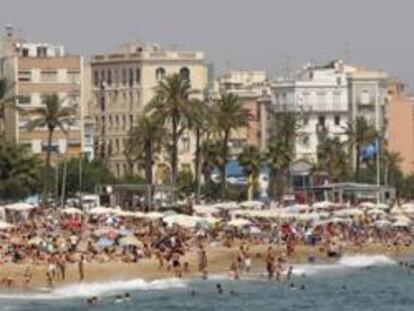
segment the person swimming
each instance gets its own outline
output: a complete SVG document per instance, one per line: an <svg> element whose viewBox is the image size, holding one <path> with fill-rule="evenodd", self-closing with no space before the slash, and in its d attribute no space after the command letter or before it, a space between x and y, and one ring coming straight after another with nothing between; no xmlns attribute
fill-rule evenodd
<svg viewBox="0 0 414 311"><path fill-rule="evenodd" d="M219 295L223 294L223 289L221 284L219 282L216 286L216 287L218 294L221 294Z"/></svg>
<svg viewBox="0 0 414 311"><path fill-rule="evenodd" d="M236 296L239 294L233 290L232 289L229 293L231 294L229 295Z"/></svg>
<svg viewBox="0 0 414 311"><path fill-rule="evenodd" d="M115 303L122 303L124 300L122 296L121 295L117 295L115 299Z"/></svg>
<svg viewBox="0 0 414 311"><path fill-rule="evenodd" d="M292 290L296 290L295 284L293 283L290 284L290 289Z"/></svg>
<svg viewBox="0 0 414 311"><path fill-rule="evenodd" d="M123 297L125 301L130 301L131 300L131 296L129 292L127 292L123 295L125 296Z"/></svg>
<svg viewBox="0 0 414 311"><path fill-rule="evenodd" d="M190 296L194 296L192 297L196 296L196 292L193 288L193 290L191 290L190 294L192 295Z"/></svg>
<svg viewBox="0 0 414 311"><path fill-rule="evenodd" d="M304 284L303 284L300 286L300 290L305 290L306 288Z"/></svg>

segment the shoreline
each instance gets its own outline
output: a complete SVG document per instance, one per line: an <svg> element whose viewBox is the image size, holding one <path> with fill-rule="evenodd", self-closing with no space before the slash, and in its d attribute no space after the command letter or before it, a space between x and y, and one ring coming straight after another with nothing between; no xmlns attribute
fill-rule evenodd
<svg viewBox="0 0 414 311"><path fill-rule="evenodd" d="M149 282L159 280L174 279L174 271L159 270L157 259L142 259L137 263L110 262L104 263L85 263L85 279L80 283L77 264L66 265L66 277L64 281L54 281L54 290L70 286L82 284L128 281L139 279ZM0 265L0 280L11 278L15 281L14 287L0 286L0 293L5 290L26 293L37 293L47 287L46 266L32 266L32 280L29 287L24 286L24 274L29 264L8 264ZM230 247L207 247L208 265L208 275L229 275L230 263L235 257L238 250L238 246ZM342 256L365 255L383 255L397 261L414 255L414 247L386 247L380 244L368 244L362 248L346 247ZM313 264L334 264L341 258L330 259L323 255L317 247L299 246L293 255L287 261L287 265L295 265L308 263L308 256L315 256L316 260ZM264 259L269 244L250 245L252 261L251 271L265 271ZM202 279L197 270L197 255L194 251L190 251L183 258L183 262L189 262L189 272L182 275L184 279ZM286 247L271 245L277 256L283 255Z"/></svg>

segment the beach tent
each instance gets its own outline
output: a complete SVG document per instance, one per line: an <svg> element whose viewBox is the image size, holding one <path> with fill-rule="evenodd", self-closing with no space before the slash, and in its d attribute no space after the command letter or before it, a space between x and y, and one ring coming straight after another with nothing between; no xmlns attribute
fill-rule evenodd
<svg viewBox="0 0 414 311"><path fill-rule="evenodd" d="M7 230L13 228L13 225L8 223L1 220L0 221L0 230Z"/></svg>
<svg viewBox="0 0 414 311"><path fill-rule="evenodd" d="M22 202L18 203L16 203L4 206L6 207L4 208L11 211L20 212L26 212L31 210L35 208L37 208L36 207L30 204Z"/></svg>
<svg viewBox="0 0 414 311"><path fill-rule="evenodd" d="M141 247L143 246L142 242L138 240L135 236L131 235L129 236L124 237L119 240L119 244L122 246L132 246Z"/></svg>

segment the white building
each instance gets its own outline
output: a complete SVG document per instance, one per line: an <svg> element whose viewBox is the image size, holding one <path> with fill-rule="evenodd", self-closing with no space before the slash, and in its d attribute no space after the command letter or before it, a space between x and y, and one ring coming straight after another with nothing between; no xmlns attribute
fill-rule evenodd
<svg viewBox="0 0 414 311"><path fill-rule="evenodd" d="M302 111L305 116L300 136L295 144L297 160L306 160L312 162L317 161L318 131L324 129L331 135L338 136L342 141L347 139L344 134L344 130L348 123L353 121L361 114L379 130L384 130L386 124L385 111L387 83L388 76L385 72L368 70L363 68L347 66L340 59L323 66L308 65L298 73L291 77L279 79L273 86L274 105L276 113L282 113L286 111Z"/></svg>

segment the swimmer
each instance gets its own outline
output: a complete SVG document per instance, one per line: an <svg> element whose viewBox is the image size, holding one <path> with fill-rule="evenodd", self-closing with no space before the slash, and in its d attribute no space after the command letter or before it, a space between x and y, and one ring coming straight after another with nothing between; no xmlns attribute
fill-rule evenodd
<svg viewBox="0 0 414 311"><path fill-rule="evenodd" d="M115 303L122 303L123 301L123 299L121 295L117 295L115 301Z"/></svg>
<svg viewBox="0 0 414 311"><path fill-rule="evenodd" d="M223 289L221 284L217 284L216 287L218 294L221 294L219 295L223 294Z"/></svg>
<svg viewBox="0 0 414 311"><path fill-rule="evenodd" d="M346 285L343 285L342 288L342 290L347 290L347 289Z"/></svg>
<svg viewBox="0 0 414 311"><path fill-rule="evenodd" d="M292 284L291 282L290 287L291 290L296 290L296 288L293 282Z"/></svg>
<svg viewBox="0 0 414 311"><path fill-rule="evenodd" d="M300 290L305 290L306 288L304 284L303 284L300 286Z"/></svg>
<svg viewBox="0 0 414 311"><path fill-rule="evenodd" d="M129 292L126 292L124 295L124 300L129 301L131 300L131 296Z"/></svg>
<svg viewBox="0 0 414 311"><path fill-rule="evenodd" d="M192 294L190 295L194 297L196 295L196 291L193 289L193 291L192 289L190 293Z"/></svg>
<svg viewBox="0 0 414 311"><path fill-rule="evenodd" d="M234 296L238 295L238 293L232 290L230 291L230 295Z"/></svg>

